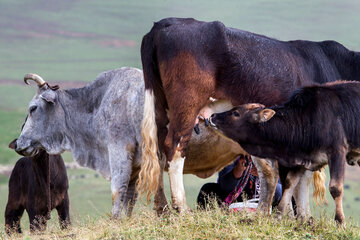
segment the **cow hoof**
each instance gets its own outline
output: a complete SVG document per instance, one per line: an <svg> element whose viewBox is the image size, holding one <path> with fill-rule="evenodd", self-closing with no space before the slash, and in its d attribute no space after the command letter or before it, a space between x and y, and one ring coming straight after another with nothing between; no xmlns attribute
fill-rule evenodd
<svg viewBox="0 0 360 240"><path fill-rule="evenodd" d="M307 221L308 226L310 226L315 227L314 218L311 216L310 216Z"/></svg>
<svg viewBox="0 0 360 240"><path fill-rule="evenodd" d="M196 124L194 128L195 133L198 135L200 134L199 124Z"/></svg>
<svg viewBox="0 0 360 240"><path fill-rule="evenodd" d="M163 207L157 207L153 209L156 211L158 217L163 216L165 216L169 214L170 212L169 206L167 204Z"/></svg>
<svg viewBox="0 0 360 240"><path fill-rule="evenodd" d="M181 215L187 213L191 212L191 210L186 204L184 205L173 204L172 207L173 209Z"/></svg>
<svg viewBox="0 0 360 240"><path fill-rule="evenodd" d="M345 225L345 219L344 215L341 214L337 215L336 213L335 217L335 221L340 225Z"/></svg>

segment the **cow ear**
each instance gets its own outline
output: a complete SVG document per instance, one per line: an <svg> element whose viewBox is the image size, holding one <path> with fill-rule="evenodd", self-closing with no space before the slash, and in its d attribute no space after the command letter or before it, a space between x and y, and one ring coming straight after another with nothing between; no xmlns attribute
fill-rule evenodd
<svg viewBox="0 0 360 240"><path fill-rule="evenodd" d="M260 111L259 114L259 122L265 122L269 120L274 116L275 112L274 110L270 109L264 109Z"/></svg>
<svg viewBox="0 0 360 240"><path fill-rule="evenodd" d="M244 106L247 110L251 110L259 108L264 108L266 107L262 104L256 103L248 103L250 104L245 104Z"/></svg>
<svg viewBox="0 0 360 240"><path fill-rule="evenodd" d="M55 92L51 90L46 90L48 91L43 91L45 92L41 93L40 97L47 102L53 104L55 104L56 97L56 93Z"/></svg>
<svg viewBox="0 0 360 240"><path fill-rule="evenodd" d="M15 139L9 144L9 148L11 149L15 149L16 147L16 143L17 139Z"/></svg>

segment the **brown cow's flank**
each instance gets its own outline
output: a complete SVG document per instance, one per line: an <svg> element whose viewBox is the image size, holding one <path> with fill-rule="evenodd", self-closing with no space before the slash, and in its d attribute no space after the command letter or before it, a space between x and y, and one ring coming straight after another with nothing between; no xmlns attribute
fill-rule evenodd
<svg viewBox="0 0 360 240"><path fill-rule="evenodd" d="M165 140L165 148L168 149L168 154L167 159L172 159L174 151L178 144L180 144L178 148L183 158L185 155L185 147L190 139L193 127L196 117L202 108L208 103L208 99L214 91L215 87L215 80L212 73L201 68L198 64L195 57L191 54L186 52L181 52L168 61L159 63L159 69L169 110L169 116L170 124L167 136ZM177 79L183 79L187 81L186 87L183 85L182 81L177 81ZM173 129L180 129L181 130L174 134ZM170 96L181 96L178 98L174 98Z"/></svg>

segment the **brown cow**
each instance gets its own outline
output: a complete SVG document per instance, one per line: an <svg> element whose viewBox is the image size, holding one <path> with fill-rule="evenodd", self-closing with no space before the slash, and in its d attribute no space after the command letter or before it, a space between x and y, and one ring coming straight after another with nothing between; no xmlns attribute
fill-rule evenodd
<svg viewBox="0 0 360 240"><path fill-rule="evenodd" d="M229 100L233 106L251 102L257 102L269 106L283 103L297 87L311 84L315 82L321 83L334 81L338 79L347 79L360 80L360 54L349 50L335 41L314 42L308 41L280 41L248 32L226 27L220 22L204 22L191 19L169 18L156 22L150 32L144 36L141 48L141 53L145 84L145 105L142 132L144 143L142 169L140 173L138 188L148 193L148 198L157 190L160 172L160 165L163 168L165 159L161 156L161 165L158 159L157 152L165 153L169 166L169 172L181 174L184 162L185 152L198 116L202 108L209 104L209 98ZM182 194L175 194L173 198L173 205L180 211L187 209L185 199ZM184 192L183 186L178 192Z"/></svg>
<svg viewBox="0 0 360 240"><path fill-rule="evenodd" d="M65 228L70 225L68 187L68 180L64 163L61 155L49 155L44 150L40 150L34 157L23 157L18 160L11 174L9 181L9 189L8 200L5 212L5 228L8 235L15 231L21 234L20 220L25 209L29 215L30 231L38 230L42 230L46 227L46 223L50 218L50 213L52 209L56 208L59 218L61 228ZM8 145L11 149L16 149L16 139Z"/></svg>

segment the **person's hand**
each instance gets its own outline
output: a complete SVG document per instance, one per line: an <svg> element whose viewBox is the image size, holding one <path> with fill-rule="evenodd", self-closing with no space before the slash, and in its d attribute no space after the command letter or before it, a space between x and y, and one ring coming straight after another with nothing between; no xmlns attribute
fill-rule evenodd
<svg viewBox="0 0 360 240"><path fill-rule="evenodd" d="M239 160L237 165L234 167L233 172L234 177L237 179L241 177L243 173L246 168L245 163L246 165L246 160L244 156L242 156Z"/></svg>

